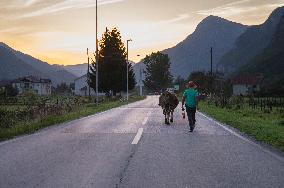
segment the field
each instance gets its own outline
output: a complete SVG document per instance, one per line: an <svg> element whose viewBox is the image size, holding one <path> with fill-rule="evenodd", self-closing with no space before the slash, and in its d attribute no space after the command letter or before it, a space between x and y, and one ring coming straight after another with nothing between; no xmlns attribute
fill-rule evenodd
<svg viewBox="0 0 284 188"><path fill-rule="evenodd" d="M25 134L30 134L42 128L72 120L82 117L90 115L123 105L128 103L126 101L122 101L118 99L106 100L99 103L98 105L91 101L86 98L76 98L64 97L55 98L53 97L48 100L44 99L45 103L37 102L39 103L33 103L32 105L19 102L11 104L0 105L0 141L13 138L20 135ZM134 96L130 96L129 102L133 102L144 99L144 97ZM42 99L37 98L38 101L42 101Z"/></svg>
<svg viewBox="0 0 284 188"><path fill-rule="evenodd" d="M280 108L275 108L271 110L263 110L263 108L256 108L252 106L247 103L243 103L240 108L239 104L235 106L230 106L230 108L222 107L209 102L201 101L199 106L201 111L210 116L221 122L231 126L250 136L258 141L271 145L280 150L284 152L284 111Z"/></svg>

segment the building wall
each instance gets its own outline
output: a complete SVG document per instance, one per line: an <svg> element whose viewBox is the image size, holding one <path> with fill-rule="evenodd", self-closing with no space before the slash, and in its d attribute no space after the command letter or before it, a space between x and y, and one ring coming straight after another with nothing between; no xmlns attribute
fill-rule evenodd
<svg viewBox="0 0 284 188"><path fill-rule="evenodd" d="M233 95L247 95L248 89L246 85L233 85Z"/></svg>
<svg viewBox="0 0 284 188"><path fill-rule="evenodd" d="M258 91L260 90L260 86L258 85L255 86L251 85L233 85L233 95L246 95L250 94L254 89L254 91Z"/></svg>
<svg viewBox="0 0 284 188"><path fill-rule="evenodd" d="M51 95L51 83L39 83L23 82L19 82L17 83L13 83L12 85L13 87L18 89L19 93L20 94L21 94L25 91L32 91L37 94L40 95Z"/></svg>

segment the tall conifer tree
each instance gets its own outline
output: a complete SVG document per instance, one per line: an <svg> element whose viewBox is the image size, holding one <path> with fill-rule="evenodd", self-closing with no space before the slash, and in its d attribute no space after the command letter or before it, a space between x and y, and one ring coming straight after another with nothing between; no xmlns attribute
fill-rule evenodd
<svg viewBox="0 0 284 188"><path fill-rule="evenodd" d="M110 31L107 28L102 37L102 40L100 41L99 58L98 56L99 66L99 91L108 93L112 91L114 95L118 92L122 91L126 91L127 87L126 88L126 83L127 75L126 77L127 69L127 63L129 68L128 75L129 73L129 88L130 90L134 88L136 83L135 80L135 76L134 72L130 63L128 64L126 60L126 50L124 45L122 41L120 33L116 27ZM91 66L90 81L90 86L95 89L96 73L96 67L94 61Z"/></svg>

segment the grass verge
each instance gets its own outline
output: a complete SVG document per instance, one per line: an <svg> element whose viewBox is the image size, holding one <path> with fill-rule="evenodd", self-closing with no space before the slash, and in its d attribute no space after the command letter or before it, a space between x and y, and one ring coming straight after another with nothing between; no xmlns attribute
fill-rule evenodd
<svg viewBox="0 0 284 188"><path fill-rule="evenodd" d="M31 134L43 128L53 125L58 124L77 119L83 117L91 115L111 109L117 107L127 104L126 102L114 101L110 101L112 102L105 102L101 104L98 106L95 104L87 104L78 108L78 109L72 112L61 115L55 115L44 117L43 118L34 120L29 122L16 124L16 125L10 128L4 129L0 129L0 141L2 141L16 137L25 134ZM145 97L141 97L135 96L137 97L130 97L129 99L129 103L135 102L140 100L145 99Z"/></svg>
<svg viewBox="0 0 284 188"><path fill-rule="evenodd" d="M253 110L249 107L245 107L242 109L230 109L217 107L212 104L207 104L204 102L200 102L199 106L201 111L210 116L221 122L229 125L252 137L256 140L270 145L284 152L284 115L279 112L275 111L271 113L265 113L259 110Z"/></svg>

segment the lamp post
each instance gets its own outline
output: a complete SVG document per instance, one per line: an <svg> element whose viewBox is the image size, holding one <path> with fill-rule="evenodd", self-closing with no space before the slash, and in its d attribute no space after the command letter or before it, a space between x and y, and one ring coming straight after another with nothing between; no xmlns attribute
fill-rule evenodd
<svg viewBox="0 0 284 188"><path fill-rule="evenodd" d="M129 77L128 79L129 75L128 73L129 71L128 68L129 69L128 65L129 67L129 62L128 58L129 50L128 51L129 47L128 49L129 43L129 42L133 40L129 39L127 41L127 68L126 67L127 71L127 102L129 99L129 82L128 84L129 80Z"/></svg>
<svg viewBox="0 0 284 188"><path fill-rule="evenodd" d="M99 75L98 77L99 71L99 67L98 63L99 65L98 58L99 60L98 55L98 5L97 0L96 1L96 102L98 106L98 90L99 86L98 88L99 81L98 83Z"/></svg>
<svg viewBox="0 0 284 188"><path fill-rule="evenodd" d="M87 48L88 63L87 75L88 89L88 91L89 89L88 94L90 100L90 67L89 58L90 60L89 55L89 49Z"/></svg>

